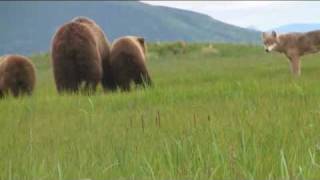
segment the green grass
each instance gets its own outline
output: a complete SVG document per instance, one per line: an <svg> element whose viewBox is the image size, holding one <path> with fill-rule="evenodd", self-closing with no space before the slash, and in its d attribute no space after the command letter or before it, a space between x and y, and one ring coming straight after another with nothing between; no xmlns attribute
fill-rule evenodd
<svg viewBox="0 0 320 180"><path fill-rule="evenodd" d="M208 44L192 44L185 47L187 53L173 54L169 44L153 44L149 45L148 66L156 87L148 89L137 89L129 93L104 93L101 89L93 96L75 95L58 95L55 89L49 55L36 55L31 57L37 66L38 83L33 96L16 99L9 97L0 101L0 179L6 180L27 179L37 180L104 179L320 179L320 55L305 56L302 63L302 76L296 79L291 76L286 58L280 54L264 54L262 47L221 44L213 44L211 49Z"/></svg>

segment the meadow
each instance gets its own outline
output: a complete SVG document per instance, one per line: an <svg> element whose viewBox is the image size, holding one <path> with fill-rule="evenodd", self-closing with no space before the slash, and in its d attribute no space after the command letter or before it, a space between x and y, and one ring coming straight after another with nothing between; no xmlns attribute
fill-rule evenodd
<svg viewBox="0 0 320 180"><path fill-rule="evenodd" d="M30 56L37 68L38 81L33 96L15 99L11 97L0 100L0 180L31 180L128 179L309 179L320 179L320 54L305 56L302 61L302 75L298 78L292 77L286 57L279 54L266 54L261 46L222 44L189 44L184 48L178 44L162 43L148 45L148 60L147 64L154 83L154 87L145 89L135 89L130 92L103 92L101 86L97 93L91 96L79 94L68 94L58 95L55 88L49 54L40 54Z"/></svg>

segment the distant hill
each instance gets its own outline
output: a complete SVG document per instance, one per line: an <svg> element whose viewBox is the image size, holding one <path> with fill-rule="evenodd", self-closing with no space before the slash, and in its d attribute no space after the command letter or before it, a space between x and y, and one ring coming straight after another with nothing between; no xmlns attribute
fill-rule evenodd
<svg viewBox="0 0 320 180"><path fill-rule="evenodd" d="M261 31L255 26L251 25L251 26L246 27L247 29L257 31Z"/></svg>
<svg viewBox="0 0 320 180"><path fill-rule="evenodd" d="M278 27L277 27L271 30L277 30L275 31L283 33L292 32L305 32L315 30L320 30L320 24L309 24L298 23L294 24L291 24L285 25Z"/></svg>
<svg viewBox="0 0 320 180"><path fill-rule="evenodd" d="M235 43L258 43L260 40L258 31L251 30L227 24L205 15L189 11L165 7L148 5L143 3L134 1L114 2L97 2L71 1L67 2L51 1L46 2L36 1L9 1L0 3L0 54L9 53L16 53L27 54L48 51L52 36L59 26L76 16L87 16L95 20L104 30L110 40L125 35L138 35L143 36L149 41L174 41L176 40L197 41L230 42Z"/></svg>

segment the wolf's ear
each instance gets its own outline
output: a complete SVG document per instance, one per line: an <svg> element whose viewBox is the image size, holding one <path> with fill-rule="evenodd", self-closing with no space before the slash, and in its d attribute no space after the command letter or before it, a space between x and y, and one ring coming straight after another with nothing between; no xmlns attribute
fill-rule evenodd
<svg viewBox="0 0 320 180"><path fill-rule="evenodd" d="M277 33L274 31L272 31L272 35L275 39L277 37Z"/></svg>

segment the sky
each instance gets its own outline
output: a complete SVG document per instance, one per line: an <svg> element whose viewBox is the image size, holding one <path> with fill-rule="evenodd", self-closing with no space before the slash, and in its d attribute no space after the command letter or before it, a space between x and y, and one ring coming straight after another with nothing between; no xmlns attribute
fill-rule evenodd
<svg viewBox="0 0 320 180"><path fill-rule="evenodd" d="M159 5L189 10L206 14L216 19L232 24L243 27L253 27L259 30L270 30L273 28L288 24L297 23L315 23L320 24L320 1L142 1L142 2L153 5Z"/></svg>

